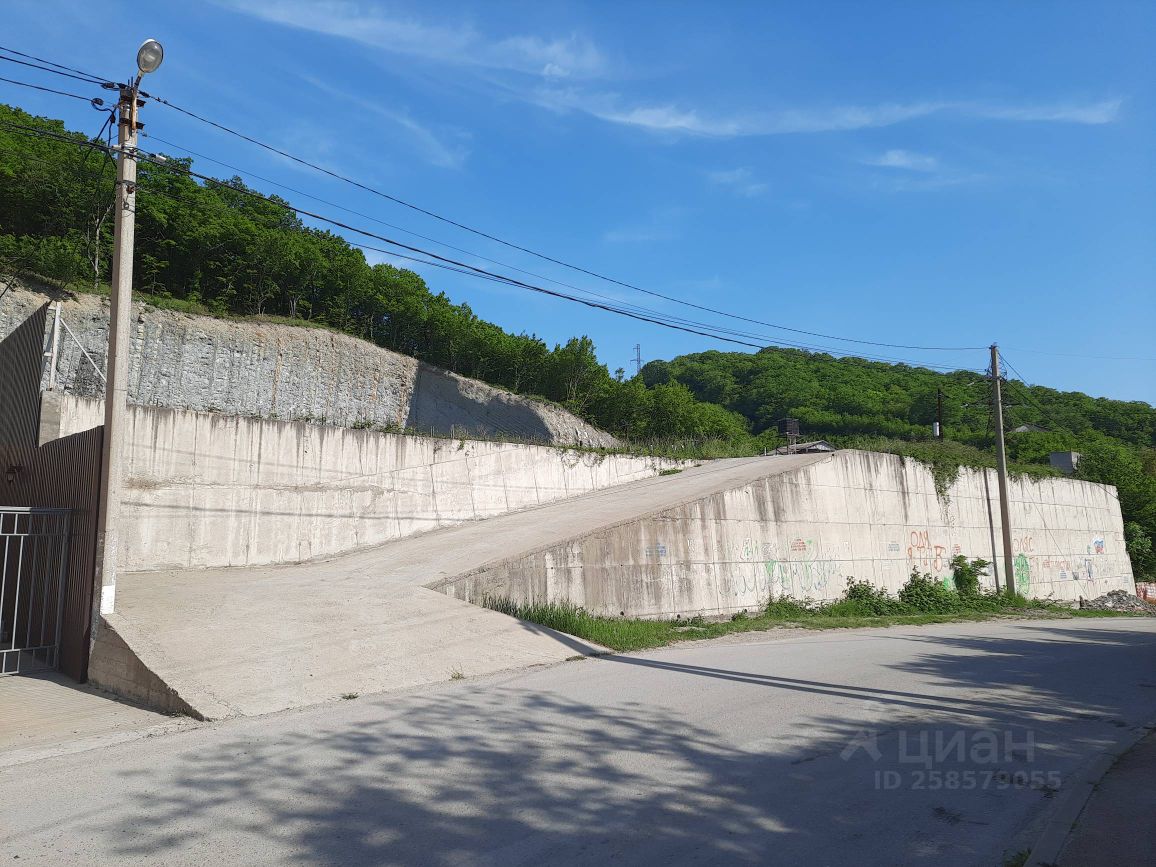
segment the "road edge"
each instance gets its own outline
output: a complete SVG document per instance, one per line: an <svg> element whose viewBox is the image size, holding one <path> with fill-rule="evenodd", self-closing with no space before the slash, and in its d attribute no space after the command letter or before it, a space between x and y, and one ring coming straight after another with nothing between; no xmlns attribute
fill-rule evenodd
<svg viewBox="0 0 1156 867"><path fill-rule="evenodd" d="M1146 723L1136 726L1120 737L1099 755L1080 769L1066 785L1067 791L1039 834L1025 862L1025 867L1057 867L1059 857L1079 818L1100 781L1119 759L1156 728L1156 717Z"/></svg>

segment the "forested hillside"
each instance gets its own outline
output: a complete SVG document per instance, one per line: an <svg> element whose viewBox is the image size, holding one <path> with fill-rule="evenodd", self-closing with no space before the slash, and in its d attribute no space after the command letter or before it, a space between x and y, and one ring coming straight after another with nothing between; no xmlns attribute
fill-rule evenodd
<svg viewBox="0 0 1156 867"><path fill-rule="evenodd" d="M636 443L663 441L666 447L707 455L750 454L780 444L773 422L785 416L799 418L807 435L912 454L933 461L990 464L992 439L985 377L969 372L942 374L922 368L769 347L755 354L710 352L650 363L632 379L599 363L592 340L580 335L552 348L533 334L514 334L478 318L467 304L455 304L410 270L368 263L361 251L336 234L308 226L277 200L253 197L239 178L206 185L169 168L142 163L140 171L134 289L139 297L159 305L220 316L258 316L339 330L515 392L555 400L600 427ZM0 105L0 273L36 276L77 291L107 291L112 229L113 170L109 156L35 133L40 130L84 144L86 135L67 131L62 123ZM1085 454L1082 476L1118 485L1137 573L1156 574L1150 539L1156 538L1156 410L1144 403L1095 399L1082 394L1009 384L1006 395L1009 428L1029 422L1048 432L1010 435L1011 456L1020 466L1044 468L1051 450L1072 448ZM929 444L938 388L944 392L947 445ZM189 168L191 161L173 158L172 165Z"/></svg>

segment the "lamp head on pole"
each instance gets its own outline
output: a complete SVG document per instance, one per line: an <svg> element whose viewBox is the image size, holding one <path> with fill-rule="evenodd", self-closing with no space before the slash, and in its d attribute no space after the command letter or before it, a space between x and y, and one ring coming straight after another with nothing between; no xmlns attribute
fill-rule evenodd
<svg viewBox="0 0 1156 867"><path fill-rule="evenodd" d="M146 39L137 51L137 62L139 73L142 75L153 72L161 65L164 55L163 47L156 39Z"/></svg>

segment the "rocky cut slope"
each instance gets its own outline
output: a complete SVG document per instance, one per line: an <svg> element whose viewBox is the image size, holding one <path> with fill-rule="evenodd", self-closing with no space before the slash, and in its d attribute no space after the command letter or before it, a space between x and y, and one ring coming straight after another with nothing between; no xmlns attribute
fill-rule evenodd
<svg viewBox="0 0 1156 867"><path fill-rule="evenodd" d="M348 335L323 329L262 322L225 320L159 309L137 302L132 311L128 400L138 405L181 408L271 419L311 421L345 427L375 427L447 435L517 438L546 444L610 446L617 440L560 407L517 395L446 371ZM103 381L96 368L104 369L109 321L109 300L95 295L77 295L63 300L62 317L78 340L74 341L62 328L56 382L66 392L93 397L103 396ZM0 340L52 298L23 285L0 286Z"/></svg>

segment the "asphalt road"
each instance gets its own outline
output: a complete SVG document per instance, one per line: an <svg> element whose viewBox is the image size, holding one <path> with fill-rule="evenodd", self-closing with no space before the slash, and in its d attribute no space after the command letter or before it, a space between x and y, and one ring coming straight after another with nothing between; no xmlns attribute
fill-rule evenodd
<svg viewBox="0 0 1156 867"><path fill-rule="evenodd" d="M1156 620L1096 619L754 636L742 641L684 646L646 654L567 663L520 674L451 682L417 692L384 694L262 717L236 719L0 770L0 852L9 864L602 864L873 864L1000 865L1008 854L1027 848L1069 774L1124 731L1156 718Z"/></svg>

